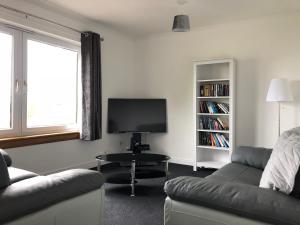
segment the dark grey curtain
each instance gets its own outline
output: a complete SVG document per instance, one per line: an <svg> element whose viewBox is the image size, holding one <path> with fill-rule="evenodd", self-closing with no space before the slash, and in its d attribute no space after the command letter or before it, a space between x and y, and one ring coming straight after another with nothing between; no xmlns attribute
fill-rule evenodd
<svg viewBox="0 0 300 225"><path fill-rule="evenodd" d="M81 34L81 43L82 65L82 94L83 92L82 101L82 130L81 139L90 141L100 139L102 136L102 109L101 86L101 48L100 35L96 33L90 32L85 32Z"/></svg>

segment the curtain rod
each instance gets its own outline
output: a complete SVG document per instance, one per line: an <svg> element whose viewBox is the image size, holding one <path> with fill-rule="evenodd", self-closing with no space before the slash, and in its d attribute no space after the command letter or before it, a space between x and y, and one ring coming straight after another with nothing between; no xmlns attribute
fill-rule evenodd
<svg viewBox="0 0 300 225"><path fill-rule="evenodd" d="M0 7L22 14L24 14L26 18L26 20L28 16L36 18L47 22L50 23L63 27L78 33L80 34L85 33L81 31L71 27L64 25L48 19L43 18L39 16L33 15L33 14L22 11L8 6L0 4ZM101 41L104 41L104 38L100 38Z"/></svg>

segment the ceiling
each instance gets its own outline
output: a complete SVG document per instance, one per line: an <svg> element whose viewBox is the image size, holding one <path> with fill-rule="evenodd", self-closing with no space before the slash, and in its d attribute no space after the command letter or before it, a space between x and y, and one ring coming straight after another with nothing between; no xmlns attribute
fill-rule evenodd
<svg viewBox="0 0 300 225"><path fill-rule="evenodd" d="M300 0L187 0L187 3L183 5L178 5L176 0L62 0L32 0L48 7L51 6L62 9L68 10L110 26L135 36L143 36L151 34L170 31L174 15L179 14L189 14L191 22L191 29L198 27L223 23L239 20L247 19L275 14L294 13L300 11Z"/></svg>

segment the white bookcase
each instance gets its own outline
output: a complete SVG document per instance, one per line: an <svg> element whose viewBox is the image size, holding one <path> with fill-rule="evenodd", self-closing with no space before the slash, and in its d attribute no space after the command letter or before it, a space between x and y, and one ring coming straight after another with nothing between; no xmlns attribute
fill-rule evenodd
<svg viewBox="0 0 300 225"><path fill-rule="evenodd" d="M194 61L194 91L193 95L194 117L195 140L194 144L195 154L194 171L196 171L197 167L212 168L219 168L230 162L231 153L235 148L235 61L232 59L216 59L218 60L198 61ZM225 104L229 109L229 113L224 113L218 104ZM203 121L209 121L215 126L213 126L203 128ZM221 120L224 124L227 124L227 129L225 129L216 122L217 119ZM224 89L225 85L227 89L226 94L217 91L220 86ZM210 111L207 107L203 107L203 105L211 104L214 105L213 111L210 105ZM218 139L217 142L214 138Z"/></svg>

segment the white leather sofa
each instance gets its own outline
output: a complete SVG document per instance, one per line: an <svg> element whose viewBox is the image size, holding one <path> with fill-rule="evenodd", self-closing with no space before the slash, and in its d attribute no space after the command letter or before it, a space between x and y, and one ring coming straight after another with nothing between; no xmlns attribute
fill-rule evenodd
<svg viewBox="0 0 300 225"><path fill-rule="evenodd" d="M181 225L185 224L192 225L271 225L269 224L250 219L213 209L202 206L187 203L179 201L172 200L171 198L167 197L165 201L164 212L165 213L164 218L164 225Z"/></svg>
<svg viewBox="0 0 300 225"><path fill-rule="evenodd" d="M27 215L20 218L4 224L5 225L103 225L103 215L104 189L103 187L99 189L59 203L53 205L46 208L33 213Z"/></svg>
<svg viewBox="0 0 300 225"><path fill-rule="evenodd" d="M291 195L287 195L280 192L259 187L260 179L271 154L271 149L248 147L240 147L233 152L231 162L222 168L205 178L193 177L178 177L165 183L165 191L168 197L166 198L164 211L165 225L180 225L184 224L193 225L266 225L300 225L300 170L295 179L295 185Z"/></svg>
<svg viewBox="0 0 300 225"><path fill-rule="evenodd" d="M41 176L35 173L10 166L12 165L11 159L5 151L0 149L0 224L7 225L103 225L104 188L103 187L104 179L103 175L98 172L84 169L77 169L69 170L45 176Z"/></svg>

